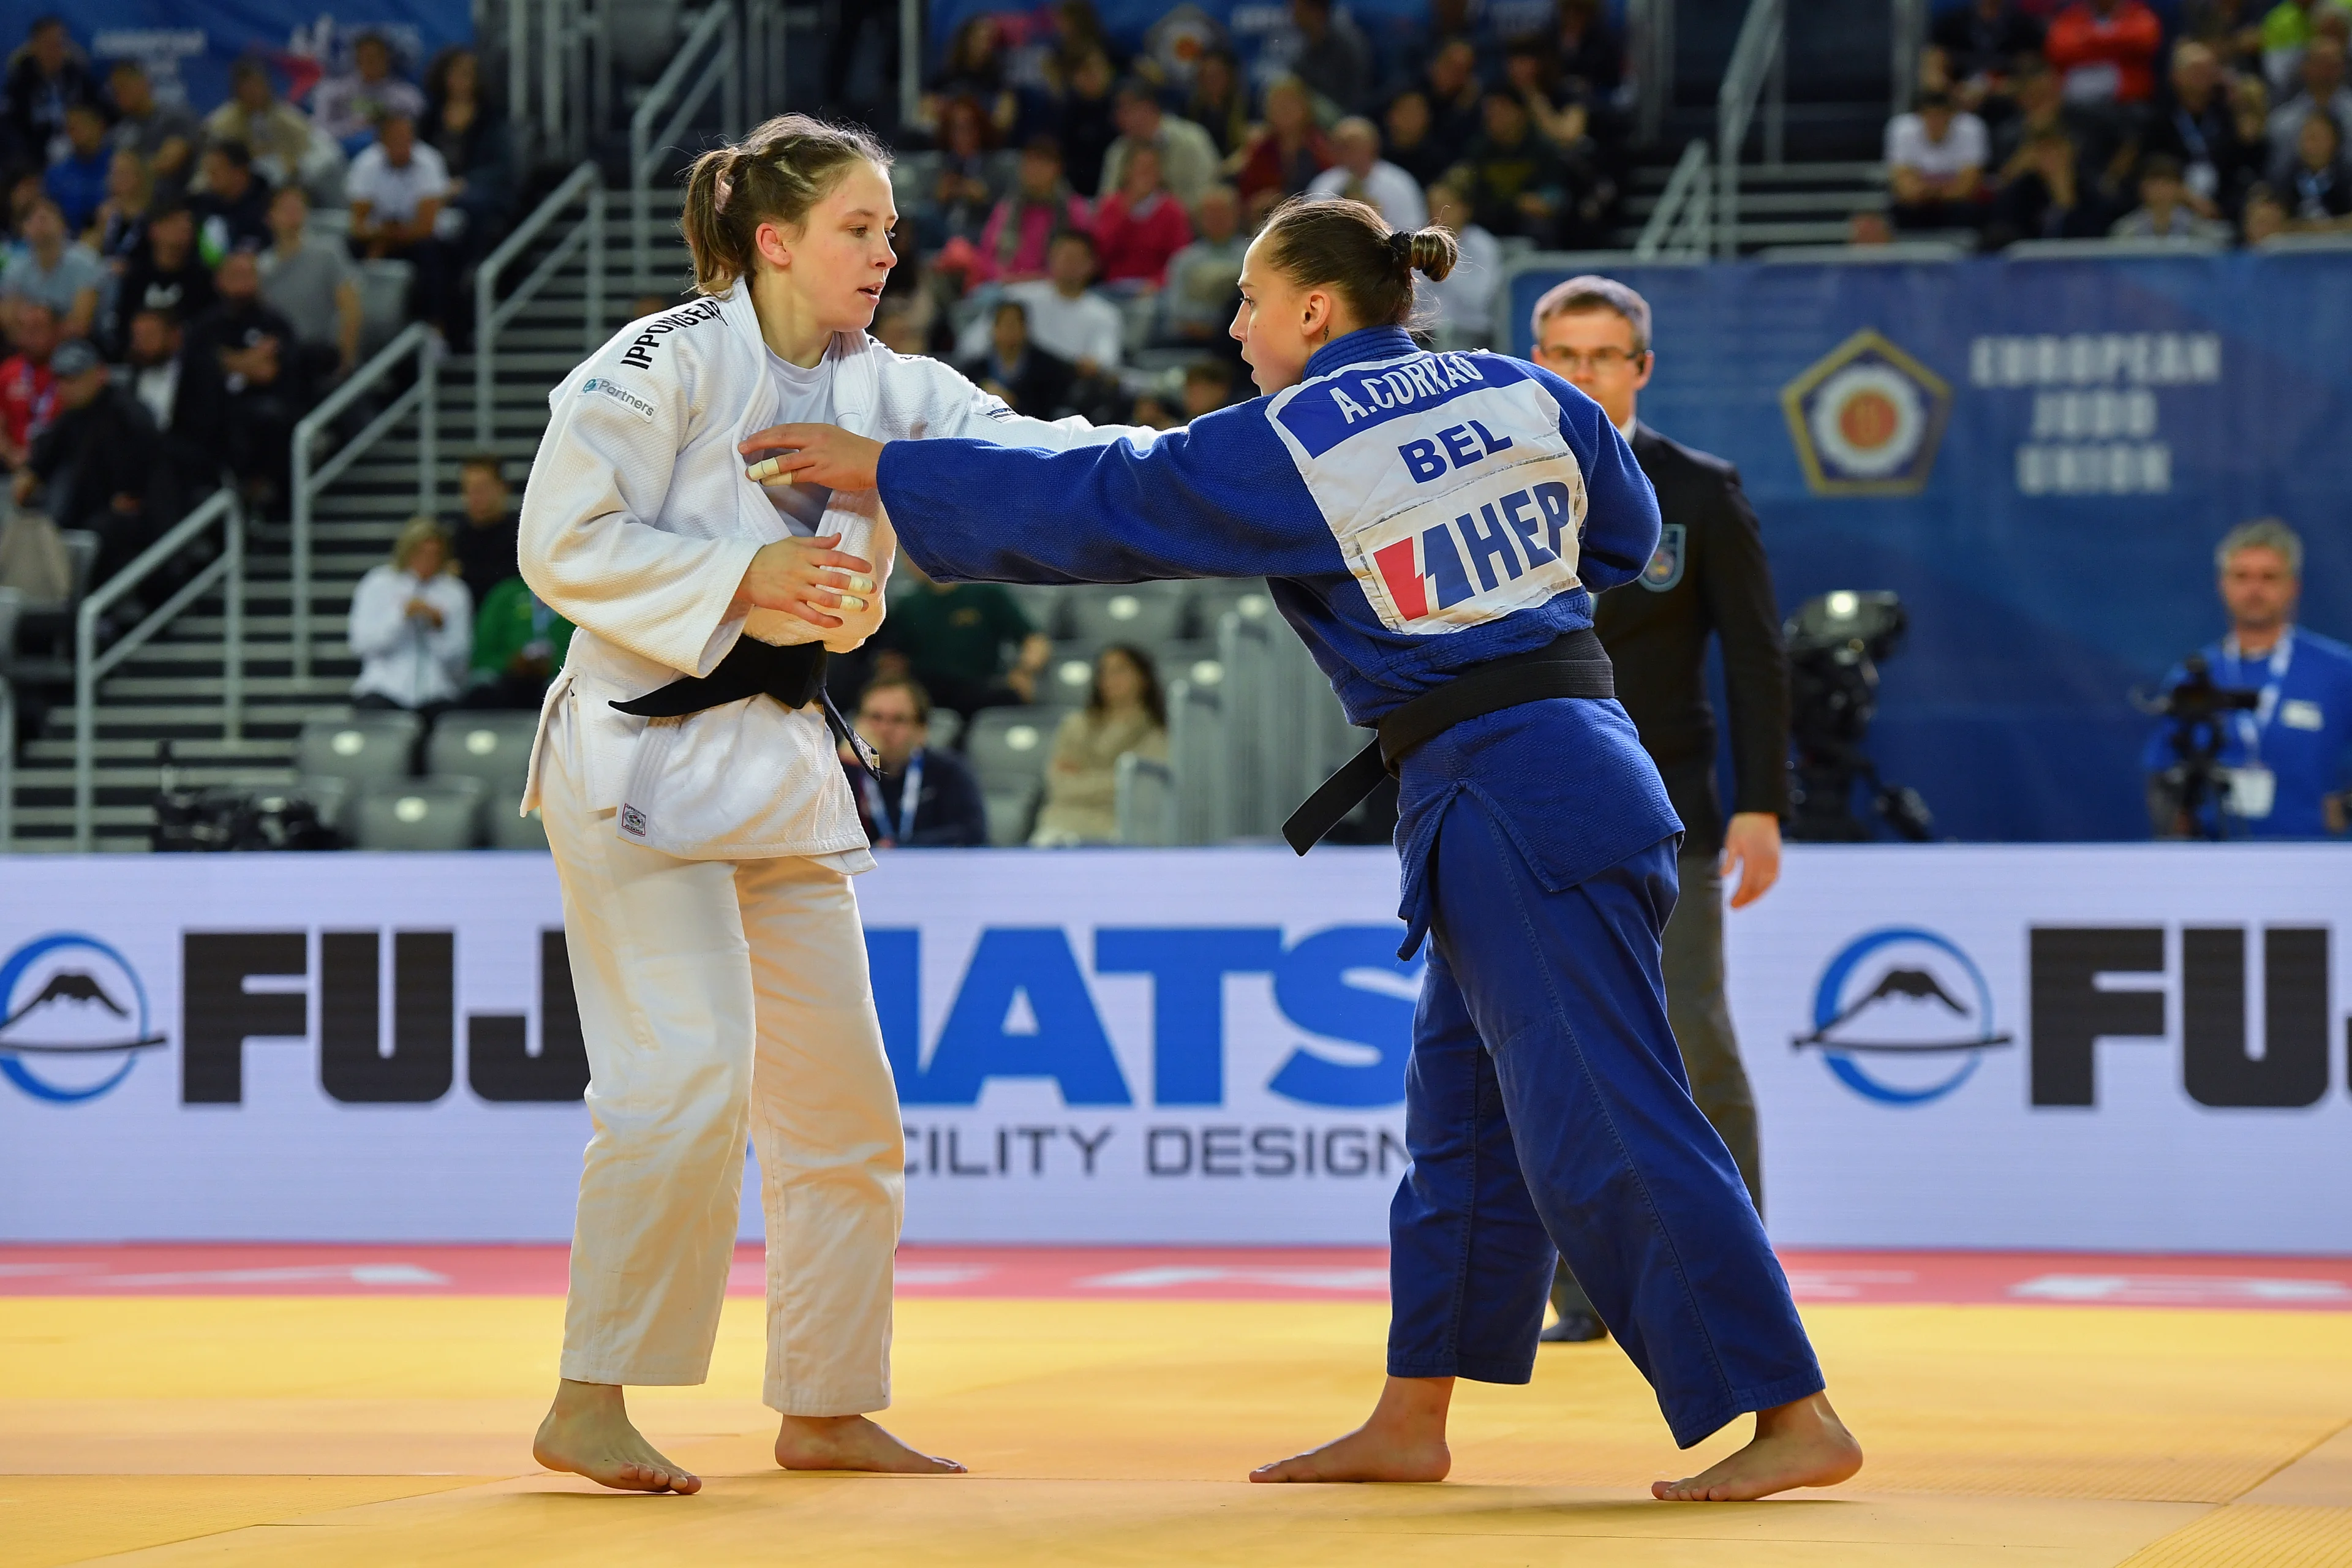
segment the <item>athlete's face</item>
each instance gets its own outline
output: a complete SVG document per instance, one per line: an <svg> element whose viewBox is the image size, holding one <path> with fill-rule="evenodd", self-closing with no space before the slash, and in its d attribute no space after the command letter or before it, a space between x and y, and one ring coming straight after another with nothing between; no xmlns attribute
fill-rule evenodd
<svg viewBox="0 0 2352 1568"><path fill-rule="evenodd" d="M871 323L896 258L890 237L898 218L887 174L872 163L859 160L813 208L798 232L778 223L761 224L755 237L763 259L779 269L790 291L798 297L811 324L826 331L861 331Z"/></svg>
<svg viewBox="0 0 2352 1568"><path fill-rule="evenodd" d="M1310 355L1323 343L1352 329L1336 319L1337 300L1328 288L1301 288L1267 261L1263 238L1249 247L1239 280L1241 302L1228 333L1241 344L1241 356L1251 368L1253 381L1262 393L1270 395L1300 381Z"/></svg>

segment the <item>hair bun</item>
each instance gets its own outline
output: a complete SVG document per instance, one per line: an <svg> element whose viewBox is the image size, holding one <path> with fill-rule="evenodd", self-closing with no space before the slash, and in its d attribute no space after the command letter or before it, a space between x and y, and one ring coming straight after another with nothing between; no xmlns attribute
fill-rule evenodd
<svg viewBox="0 0 2352 1568"><path fill-rule="evenodd" d="M1393 237L1392 243L1402 239L1410 265L1434 281L1441 281L1450 274L1459 258L1459 246L1452 233L1440 226L1428 226Z"/></svg>
<svg viewBox="0 0 2352 1568"><path fill-rule="evenodd" d="M1413 237L1412 232L1401 230L1391 230L1387 238L1390 252L1400 270L1409 270L1413 264Z"/></svg>

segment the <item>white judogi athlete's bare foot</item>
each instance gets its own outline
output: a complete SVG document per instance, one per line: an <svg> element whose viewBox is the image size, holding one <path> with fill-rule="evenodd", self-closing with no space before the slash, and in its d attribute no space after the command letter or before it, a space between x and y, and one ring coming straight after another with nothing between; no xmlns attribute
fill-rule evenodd
<svg viewBox="0 0 2352 1568"><path fill-rule="evenodd" d="M1693 1478L1653 1483L1653 1496L1663 1500L1691 1501L1752 1500L1796 1488L1833 1486L1858 1473L1864 1458L1862 1448L1831 1407L1824 1394L1820 1394L1758 1414L1757 1434L1748 1445Z"/></svg>
<svg viewBox="0 0 2352 1568"><path fill-rule="evenodd" d="M954 1461L918 1453L864 1415L827 1416L782 1416L774 1453L780 1467L795 1470L848 1470L899 1474L964 1474L967 1467Z"/></svg>
<svg viewBox="0 0 2352 1568"><path fill-rule="evenodd" d="M637 1432L626 1415L621 1387L564 1380L534 1439L533 1459L548 1469L579 1474L607 1488L690 1494L699 1490L702 1480L662 1455Z"/></svg>
<svg viewBox="0 0 2352 1568"><path fill-rule="evenodd" d="M1373 1414L1362 1426L1328 1443L1289 1458L1262 1466L1250 1474L1252 1482L1435 1482L1448 1475L1452 1459L1444 1436L1453 1379L1390 1378Z"/></svg>

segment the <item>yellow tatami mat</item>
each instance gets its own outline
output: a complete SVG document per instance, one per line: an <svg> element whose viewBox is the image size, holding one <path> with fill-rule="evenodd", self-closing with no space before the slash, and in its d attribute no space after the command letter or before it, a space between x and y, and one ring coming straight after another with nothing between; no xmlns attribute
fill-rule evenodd
<svg viewBox="0 0 2352 1568"><path fill-rule="evenodd" d="M2352 1314L2025 1307L1823 1306L1807 1312L1840 1405L1872 1457L1848 1487L1757 1505L1675 1507L1648 1501L1647 1481L1696 1468L1735 1444L1738 1432L1677 1456L1640 1380L1612 1347L1548 1347L1531 1388L1464 1386L1456 1408L1454 1479L1433 1488L1264 1488L1244 1483L1248 1468L1352 1426L1378 1389L1384 1309L1296 1303L913 1300L900 1303L895 1430L973 1466L970 1479L786 1476L768 1458L774 1420L758 1405L760 1305L730 1299L709 1385L634 1394L631 1405L653 1439L710 1479L698 1498L620 1496L532 1471L527 1440L553 1384L562 1302L551 1298L346 1298L0 1299L0 1564L18 1568L85 1562L332 1564L819 1563L858 1552L927 1564L1171 1563L1867 1565L2352 1565Z"/></svg>

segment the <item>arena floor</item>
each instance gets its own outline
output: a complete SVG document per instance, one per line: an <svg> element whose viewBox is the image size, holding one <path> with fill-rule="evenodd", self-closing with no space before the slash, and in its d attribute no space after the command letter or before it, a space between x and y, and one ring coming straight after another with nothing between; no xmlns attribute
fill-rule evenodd
<svg viewBox="0 0 2352 1568"><path fill-rule="evenodd" d="M633 1563L827 1561L856 1552L921 1564L1167 1563L1878 1565L2352 1564L2352 1260L2079 1258L2028 1255L1791 1254L1789 1261L1841 1407L1872 1457L1848 1487L1759 1504L1676 1508L1647 1500L1649 1479L1692 1470L1736 1439L1676 1455L1639 1379L1613 1347L1548 1347L1531 1388L1463 1386L1452 1481L1424 1488L1273 1488L1244 1485L1247 1469L1352 1425L1377 1389L1383 1313L1380 1253L1018 1252L908 1248L903 1258L895 1429L972 1466L971 1478L919 1479L784 1475L769 1459L773 1421L755 1402L761 1352L756 1268L739 1268L710 1384L632 1398L654 1440L710 1482L698 1498L623 1496L533 1471L526 1444L553 1381L563 1257L560 1248L0 1248L0 1563Z"/></svg>

